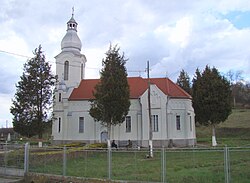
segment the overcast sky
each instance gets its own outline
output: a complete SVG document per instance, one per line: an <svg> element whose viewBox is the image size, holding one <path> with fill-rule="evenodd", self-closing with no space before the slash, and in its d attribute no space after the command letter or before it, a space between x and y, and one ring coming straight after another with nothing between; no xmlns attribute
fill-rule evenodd
<svg viewBox="0 0 250 183"><path fill-rule="evenodd" d="M98 78L102 59L109 47L110 43L119 45L122 51L128 59L127 68L129 76L146 76L145 70L147 60L149 60L151 69L150 73L151 77L170 77L175 83L181 69L186 70L192 79L196 68L203 70L206 65L214 66L223 74L230 70L237 71L242 71L244 79L250 81L250 0L185 0L93 0L89 1L73 0L0 0L0 7L0 107L0 128L6 126L6 120L10 127L12 118L9 109L16 90L15 85L18 81L23 71L23 65L29 57L33 56L32 51L41 43L47 59L52 65L54 71L55 61L54 57L61 52L61 41L66 32L66 23L71 17L72 9L74 5L74 17L78 24L78 35L82 42L82 53L87 56L86 78Z"/></svg>

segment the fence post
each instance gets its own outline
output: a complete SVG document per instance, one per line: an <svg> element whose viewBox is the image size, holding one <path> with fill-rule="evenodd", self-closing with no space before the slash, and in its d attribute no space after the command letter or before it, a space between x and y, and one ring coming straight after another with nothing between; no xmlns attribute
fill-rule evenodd
<svg viewBox="0 0 250 183"><path fill-rule="evenodd" d="M66 176L66 170L67 162L66 151L66 149L67 151L66 146L64 146L63 151L63 176Z"/></svg>
<svg viewBox="0 0 250 183"><path fill-rule="evenodd" d="M165 149L163 145L162 150L162 159L161 157L162 163L162 182L165 183L166 179L165 181L166 170L165 159Z"/></svg>
<svg viewBox="0 0 250 183"><path fill-rule="evenodd" d="M108 160L108 179L111 180L111 173L112 169L111 164L112 160L111 153L111 149L112 148L108 147L108 158L107 156Z"/></svg>
<svg viewBox="0 0 250 183"><path fill-rule="evenodd" d="M8 157L8 153L7 140L3 146L4 152L4 173L5 175L7 171Z"/></svg>
<svg viewBox="0 0 250 183"><path fill-rule="evenodd" d="M228 148L228 170L229 182L231 182L231 172L230 163L231 159L230 161L230 155L229 150L230 152L230 148Z"/></svg>
<svg viewBox="0 0 250 183"><path fill-rule="evenodd" d="M224 165L225 179L225 183L230 183L230 165L229 160L230 162L229 154L229 150L227 146L224 148Z"/></svg>
<svg viewBox="0 0 250 183"><path fill-rule="evenodd" d="M25 147L24 162L24 172L25 174L29 172L29 143L27 143L29 142L25 143Z"/></svg>

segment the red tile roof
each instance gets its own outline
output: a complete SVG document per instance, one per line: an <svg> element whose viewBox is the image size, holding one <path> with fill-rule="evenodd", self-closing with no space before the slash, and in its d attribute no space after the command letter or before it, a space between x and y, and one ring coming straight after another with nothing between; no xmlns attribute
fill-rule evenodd
<svg viewBox="0 0 250 183"><path fill-rule="evenodd" d="M191 96L182 89L168 78L151 78L150 81L151 84L155 84L163 93L171 97L182 98L191 98ZM95 85L101 80L99 79L83 79L77 89L76 87L75 89L74 89L69 98L69 100L85 100L94 99L94 98L93 94ZM130 88L130 98L132 99L139 98L147 89L148 85L148 81L146 78L136 77L128 77L128 81Z"/></svg>

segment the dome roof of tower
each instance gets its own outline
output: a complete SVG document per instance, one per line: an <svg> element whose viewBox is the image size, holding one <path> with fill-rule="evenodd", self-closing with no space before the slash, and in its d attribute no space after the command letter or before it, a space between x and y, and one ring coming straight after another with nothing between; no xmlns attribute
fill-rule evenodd
<svg viewBox="0 0 250 183"><path fill-rule="evenodd" d="M78 36L77 33L77 25L78 25L74 18L73 19L73 15L70 20L67 23L67 32L65 36L63 38L61 42L61 50L64 51L76 51L80 52L81 50L82 45L81 41Z"/></svg>
<svg viewBox="0 0 250 183"><path fill-rule="evenodd" d="M61 50L64 51L71 51L76 50L81 51L82 44L81 41L78 36L76 31L72 30L68 30L66 34L62 40L61 43Z"/></svg>

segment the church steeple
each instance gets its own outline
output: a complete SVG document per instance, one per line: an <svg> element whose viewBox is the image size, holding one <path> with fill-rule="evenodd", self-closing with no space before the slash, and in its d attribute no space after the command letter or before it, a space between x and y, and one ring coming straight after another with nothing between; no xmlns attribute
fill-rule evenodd
<svg viewBox="0 0 250 183"><path fill-rule="evenodd" d="M72 8L72 17L70 19L67 23L67 32L63 39L62 38L61 47L62 51L71 51L80 52L81 50L82 44L77 34L77 27L78 23L75 21L74 16L74 8Z"/></svg>
<svg viewBox="0 0 250 183"><path fill-rule="evenodd" d="M67 23L67 28L66 33L61 42L61 53L55 57L56 59L56 74L58 75L58 79L60 82L60 86L57 87L60 88L67 89L64 91L68 91L68 88L72 88L77 87L82 79L84 79L85 75L85 64L87 60L84 54L81 53L82 44L77 34L77 27L78 23L75 21L74 16L74 9L72 9L72 15L70 19Z"/></svg>

